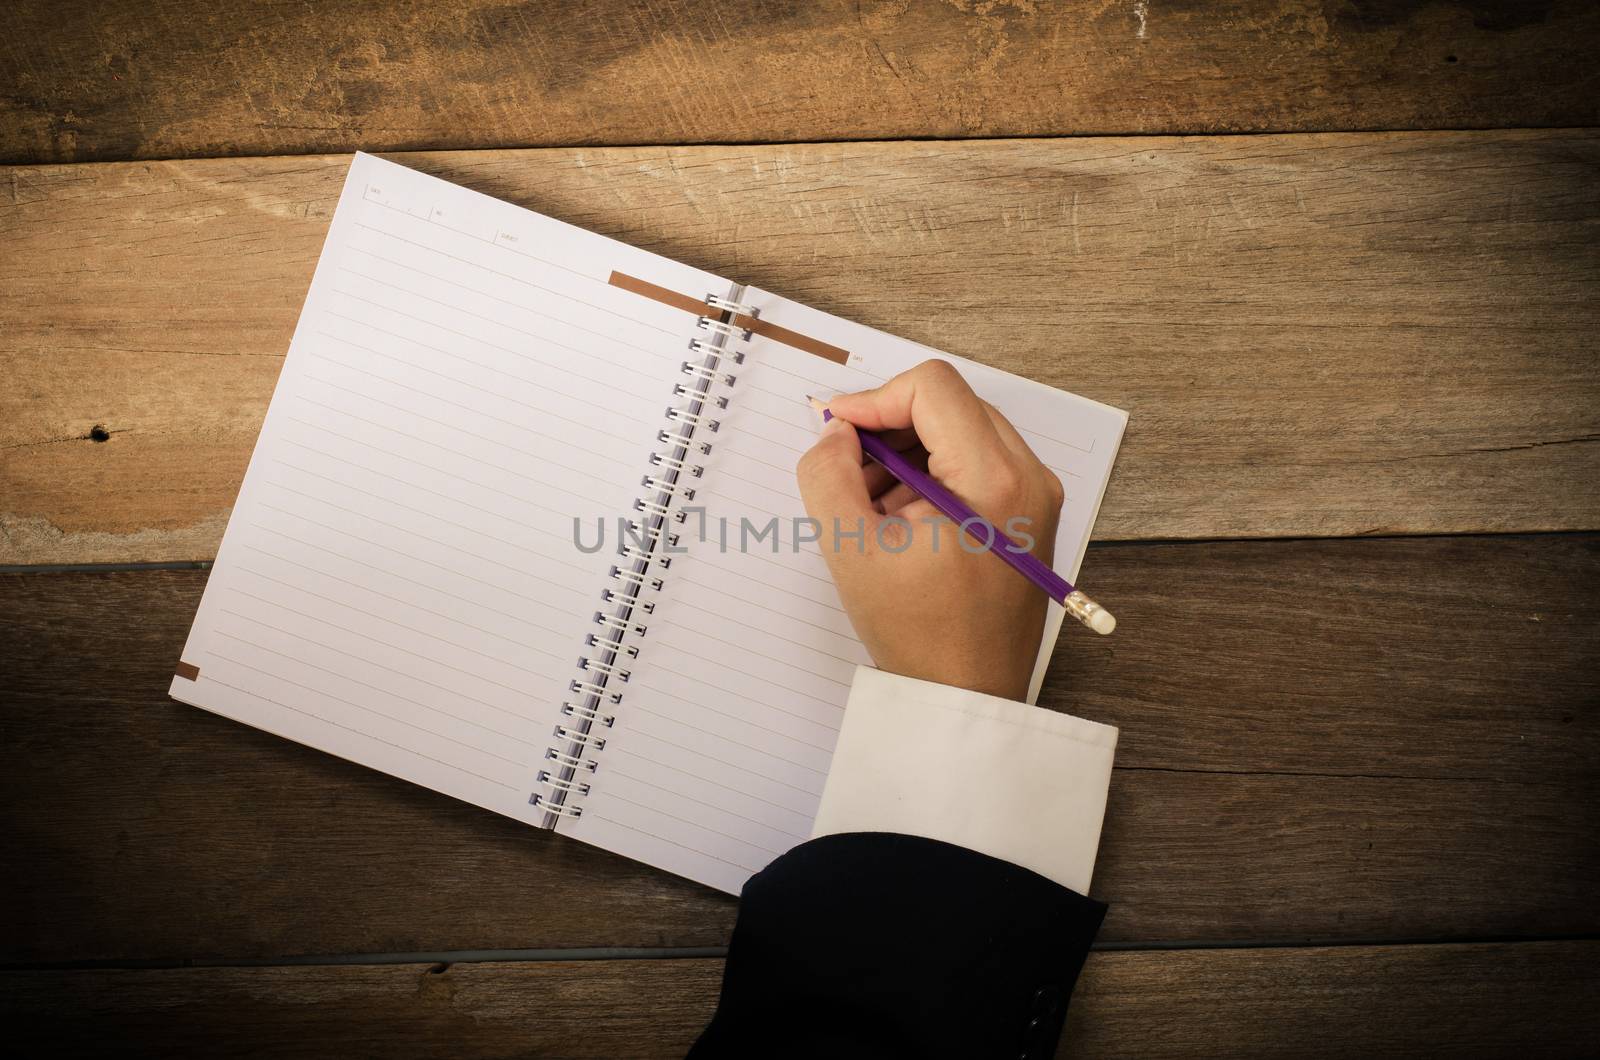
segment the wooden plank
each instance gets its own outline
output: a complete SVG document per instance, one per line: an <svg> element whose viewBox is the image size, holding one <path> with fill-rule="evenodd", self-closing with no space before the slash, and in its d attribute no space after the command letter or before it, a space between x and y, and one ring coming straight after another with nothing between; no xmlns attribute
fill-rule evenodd
<svg viewBox="0 0 1600 1060"><path fill-rule="evenodd" d="M450 0L398 11L379 0L217 5L165 2L128 8L82 0L11 4L8 42L0 51L0 161L82 161L348 150L1131 133L1193 133L1594 125L1600 110L1585 71L1600 36L1595 7L1581 0L1512 5L1229 0L1201 5L1044 0L1022 4L862 4L836 0L799 5L631 0L579 5Z"/></svg>
<svg viewBox="0 0 1600 1060"><path fill-rule="evenodd" d="M1589 534L1530 537L1247 542L1093 547L1085 560L1085 582L1120 618L1114 637L1062 635L1041 698L1044 705L1119 726L1118 762L1128 767L1592 784L1600 777L1600 556L1600 538Z"/></svg>
<svg viewBox="0 0 1600 1060"><path fill-rule="evenodd" d="M1096 531L1102 540L1588 529L1600 526L1600 369L1591 348L1600 319L1600 242L1582 235L1600 216L1600 134L1547 133L1027 141L468 153L406 157L408 164L924 342L1129 408L1133 421ZM316 157L19 169L8 173L16 205L0 213L8 253L0 261L0 352L13 385L0 391L0 563L192 559L212 556L281 362L347 160Z"/></svg>
<svg viewBox="0 0 1600 1060"><path fill-rule="evenodd" d="M1125 619L1113 642L1064 637L1046 702L1122 726L1122 742L1094 891L1114 904L1103 937L1118 941L1546 936L1600 930L1590 886L1600 864L1596 790L1600 551L1593 536L1535 539L1392 540L1123 546L1095 549L1088 563ZM0 580L0 671L8 674L0 744L0 793L10 807L3 840L18 868L0 882L5 960L44 961L540 947L723 944L733 919L732 899L165 699L165 690L205 578L201 572L12 575Z"/></svg>
<svg viewBox="0 0 1600 1060"><path fill-rule="evenodd" d="M1594 964L1600 945L1593 942L1386 946L1091 954L1074 996L1058 1057L1178 1057L1217 1056L1271 1058L1448 1055L1481 1057L1578 1056L1592 1050L1594 1008L1600 1000L1600 979Z"/></svg>
<svg viewBox="0 0 1600 1060"><path fill-rule="evenodd" d="M290 1057L358 1056L483 1058L536 1057L587 1058L682 1057L713 1011L723 962L710 959L653 960L180 969L156 971L0 972L0 1008L27 1045L48 1046L51 1056L102 1056L109 1041L133 1047L134 1055Z"/></svg>
<svg viewBox="0 0 1600 1060"><path fill-rule="evenodd" d="M0 973L6 1013L24 1043L50 1043L52 1055L100 1054L108 1040L166 1055L461 1057L681 1057L714 1011L722 962L710 959L204 968ZM1231 1056L1309 1058L1427 1055L1505 1057L1583 1055L1592 1048L1592 1014L1600 1001L1600 943L1560 942L1093 953L1075 991L1058 1058Z"/></svg>

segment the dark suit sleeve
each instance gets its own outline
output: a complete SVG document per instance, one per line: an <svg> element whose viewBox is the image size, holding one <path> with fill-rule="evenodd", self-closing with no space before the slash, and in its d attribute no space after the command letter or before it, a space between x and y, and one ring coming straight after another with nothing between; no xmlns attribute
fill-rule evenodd
<svg viewBox="0 0 1600 1060"><path fill-rule="evenodd" d="M689 1054L692 1060L780 1058L1044 1058L1054 1055L1068 999L1107 907L1021 867L966 849L926 838L884 833L844 833L817 838L795 848L748 881L743 892L716 1016Z"/></svg>

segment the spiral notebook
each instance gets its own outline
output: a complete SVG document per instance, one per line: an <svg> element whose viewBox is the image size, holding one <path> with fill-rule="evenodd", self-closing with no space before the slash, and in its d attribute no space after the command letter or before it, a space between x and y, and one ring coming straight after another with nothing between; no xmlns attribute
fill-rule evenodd
<svg viewBox="0 0 1600 1060"><path fill-rule="evenodd" d="M170 690L176 699L732 893L774 857L809 838L855 667L871 662L848 622L803 515L792 468L818 429L803 396L866 388L940 353L364 154L354 159L252 458ZM1127 418L1120 410L949 356L978 392L1005 412L1066 487L1056 567L1075 577ZM1032 695L1062 620L1053 606Z"/></svg>

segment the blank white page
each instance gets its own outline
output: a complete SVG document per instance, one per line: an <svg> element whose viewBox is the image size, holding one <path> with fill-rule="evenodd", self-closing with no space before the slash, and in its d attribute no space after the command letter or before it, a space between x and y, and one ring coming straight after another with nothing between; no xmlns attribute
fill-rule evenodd
<svg viewBox="0 0 1600 1060"><path fill-rule="evenodd" d="M573 518L628 513L676 382L693 318L608 283L614 269L689 293L728 288L716 277L364 154L351 168L279 381L182 658L170 694L190 703L531 823L544 815L528 801L605 586L610 556L582 554L573 544Z"/></svg>
<svg viewBox="0 0 1600 1060"><path fill-rule="evenodd" d="M828 357L758 334L750 340L695 490L694 505L704 509L705 541L694 517L682 529L689 554L673 559L612 727L580 819L560 822L559 830L734 893L772 859L809 837L856 665L871 662L848 622L816 543L794 547L792 519L803 514L793 466L814 438L819 424L803 398L871 387L932 356L954 362L978 393L1002 410L1063 482L1066 499L1055 548L1056 568L1075 580L1126 423L1124 412L849 322L751 287L740 298L760 310L760 319L832 348ZM1035 700L1064 612L1052 604L1029 699ZM740 548L741 518L759 526L776 516L780 538Z"/></svg>

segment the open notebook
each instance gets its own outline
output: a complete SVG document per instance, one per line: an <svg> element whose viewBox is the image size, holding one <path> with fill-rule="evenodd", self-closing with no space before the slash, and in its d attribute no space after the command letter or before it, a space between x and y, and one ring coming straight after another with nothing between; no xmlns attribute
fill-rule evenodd
<svg viewBox="0 0 1600 1060"><path fill-rule="evenodd" d="M363 154L354 159L268 413L170 691L174 698L727 891L810 834L855 666L871 662L840 607L822 557L804 525L792 468L818 429L803 396L871 387L937 352ZM947 358L1010 419L1066 485L1056 567L1075 577L1126 421L1124 412L956 358ZM1063 616L1053 605L1033 695Z"/></svg>

